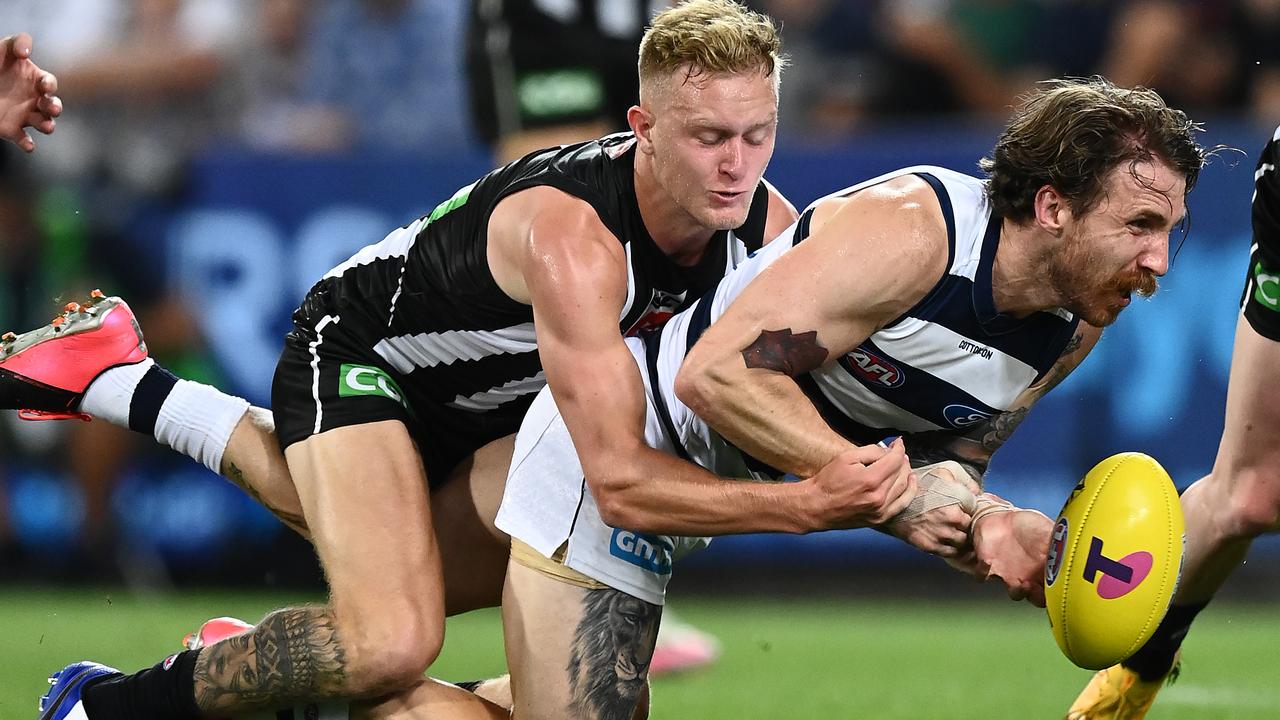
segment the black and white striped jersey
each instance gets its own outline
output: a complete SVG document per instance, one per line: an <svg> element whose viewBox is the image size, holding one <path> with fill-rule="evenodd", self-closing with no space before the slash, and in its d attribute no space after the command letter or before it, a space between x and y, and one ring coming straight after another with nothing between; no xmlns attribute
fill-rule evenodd
<svg viewBox="0 0 1280 720"><path fill-rule="evenodd" d="M935 190L946 221L949 255L947 271L919 303L867 339L858 348L797 379L831 427L858 444L874 443L888 436L934 431L964 433L968 427L1010 409L1018 396L1048 372L1072 338L1079 321L1069 312L1058 308L1019 319L997 312L992 296L992 271L1003 219L992 215L981 180L938 167L915 166L881 176L827 197L847 196L869 186L911 173L925 180ZM632 341L633 353L648 366L648 385L659 416L669 417L668 430L690 459L727 476L762 470L761 466L738 452L675 398L674 379L687 352L705 330L765 267L808 236L812 205L793 227L748 259L692 308L674 317L660 333L645 334L643 351Z"/></svg>
<svg viewBox="0 0 1280 720"><path fill-rule="evenodd" d="M536 152L494 171L461 190L430 213L365 248L327 274L311 295L324 295L323 308L304 303L294 318L301 328L321 315L336 318L325 334L342 333L346 341L368 349L405 391L412 413L428 428L446 423L453 433L475 424L475 446L515 431L530 400L546 382L537 352L532 308L507 296L494 281L486 256L488 219L496 205L508 195L536 186L552 186L589 203L623 246L628 263L627 301L618 322L623 334L670 316L692 303L763 242L768 198L763 182L755 194L748 221L739 230L717 232L699 264L685 268L669 260L646 231L637 203L633 181L634 137L627 132L588 142Z"/></svg>

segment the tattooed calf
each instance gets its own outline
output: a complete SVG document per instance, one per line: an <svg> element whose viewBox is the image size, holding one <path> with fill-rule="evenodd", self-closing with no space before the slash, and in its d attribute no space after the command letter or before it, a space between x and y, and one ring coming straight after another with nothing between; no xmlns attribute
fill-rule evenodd
<svg viewBox="0 0 1280 720"><path fill-rule="evenodd" d="M659 606L650 604L619 591L605 589L590 592L584 601L584 615L576 630L568 668L570 679L572 705L577 715L602 720L626 720L631 717L644 686L656 639L661 610Z"/></svg>
<svg viewBox="0 0 1280 720"><path fill-rule="evenodd" d="M330 610L322 608L291 608L277 611L264 618L253 631L229 639L204 649L197 659L194 674L196 699L200 709L215 717L237 711L263 707L279 707L297 701L337 696L346 682L346 653L337 635L336 623Z"/></svg>

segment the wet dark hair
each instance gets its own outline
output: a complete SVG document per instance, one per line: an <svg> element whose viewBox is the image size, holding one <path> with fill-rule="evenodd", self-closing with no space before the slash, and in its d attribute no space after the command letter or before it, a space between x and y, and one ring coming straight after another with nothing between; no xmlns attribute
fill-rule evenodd
<svg viewBox="0 0 1280 720"><path fill-rule="evenodd" d="M1084 214L1101 200L1107 175L1120 164L1159 158L1184 175L1188 194L1194 186L1207 158L1207 151L1196 142L1195 135L1203 129L1181 111L1169 107L1155 91L1141 87L1126 89L1098 77L1047 81L1025 96L990 155L978 164L988 176L987 193L995 213L1020 223L1034 217L1034 199L1041 186L1050 185L1065 197L1073 213Z"/></svg>

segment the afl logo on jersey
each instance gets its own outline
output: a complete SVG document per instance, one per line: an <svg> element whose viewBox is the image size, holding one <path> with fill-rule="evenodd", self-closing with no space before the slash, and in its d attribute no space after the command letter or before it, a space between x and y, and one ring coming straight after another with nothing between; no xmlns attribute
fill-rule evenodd
<svg viewBox="0 0 1280 720"><path fill-rule="evenodd" d="M903 384L904 376L901 370L894 364L883 357L860 346L846 355L846 366L853 374L868 383L877 386L888 388L895 388Z"/></svg>
<svg viewBox="0 0 1280 720"><path fill-rule="evenodd" d="M961 404L951 404L943 408L943 416L950 425L957 428L965 428L991 418L992 414Z"/></svg>

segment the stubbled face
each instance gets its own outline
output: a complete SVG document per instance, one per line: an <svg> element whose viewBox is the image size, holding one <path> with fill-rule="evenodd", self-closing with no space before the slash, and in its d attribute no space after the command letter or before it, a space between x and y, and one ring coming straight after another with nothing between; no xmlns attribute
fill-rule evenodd
<svg viewBox="0 0 1280 720"><path fill-rule="evenodd" d="M1067 220L1062 250L1049 269L1049 279L1062 297L1066 298L1065 307L1094 326L1102 327L1111 324L1129 303L1134 292L1149 298L1158 288L1158 280L1168 269L1169 234L1185 217L1185 177L1162 160L1134 163L1125 160L1115 167L1105 180L1103 197L1096 206L1079 217Z"/></svg>
<svg viewBox="0 0 1280 720"><path fill-rule="evenodd" d="M701 226L713 230L733 229L745 223L753 194L774 150L777 121L777 98L773 78L762 73L697 75L685 82L685 69L678 69L647 99L653 123L650 138L656 179L672 200Z"/></svg>

